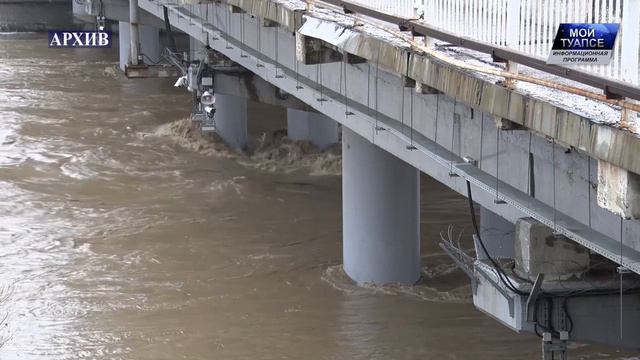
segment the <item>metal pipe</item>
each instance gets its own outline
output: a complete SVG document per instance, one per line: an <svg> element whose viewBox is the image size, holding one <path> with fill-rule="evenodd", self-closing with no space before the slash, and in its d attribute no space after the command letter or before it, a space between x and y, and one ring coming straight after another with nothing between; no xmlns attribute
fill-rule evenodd
<svg viewBox="0 0 640 360"><path fill-rule="evenodd" d="M138 65L138 56L140 47L140 43L138 23L139 19L138 4L138 0L129 0L129 4L130 44L130 63L133 65Z"/></svg>

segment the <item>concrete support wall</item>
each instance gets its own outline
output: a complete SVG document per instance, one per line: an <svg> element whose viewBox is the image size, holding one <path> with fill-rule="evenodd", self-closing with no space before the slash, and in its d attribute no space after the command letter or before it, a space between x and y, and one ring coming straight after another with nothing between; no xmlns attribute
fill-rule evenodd
<svg viewBox="0 0 640 360"><path fill-rule="evenodd" d="M376 146L351 130L344 128L342 141L343 155L343 249L345 271L355 282L380 284L393 283L414 284L420 277L420 251L419 170Z"/></svg>
<svg viewBox="0 0 640 360"><path fill-rule="evenodd" d="M248 144L247 125L247 100L243 98L228 95L216 94L216 111L215 118L216 132L227 145L237 150L243 151L247 149Z"/></svg>
<svg viewBox="0 0 640 360"><path fill-rule="evenodd" d="M149 26L143 25L139 25L139 29L141 49L141 53L147 56L143 58L145 63L156 62L160 60L162 50L160 44L159 29ZM125 64L129 63L130 53L130 32L129 23L121 21L119 23L119 63L120 69L124 71Z"/></svg>
<svg viewBox="0 0 640 360"><path fill-rule="evenodd" d="M511 259L514 257L514 247L515 225L481 206L480 211L480 233L484 244L492 258L496 259L500 258ZM486 256L477 243L476 245L476 252L479 259L486 259Z"/></svg>
<svg viewBox="0 0 640 360"><path fill-rule="evenodd" d="M304 140L309 141L315 145L320 149L325 149L335 144L339 141L339 126L337 122L330 118L322 114L315 112L311 112L293 109L287 109L287 133L289 138L293 140Z"/></svg>

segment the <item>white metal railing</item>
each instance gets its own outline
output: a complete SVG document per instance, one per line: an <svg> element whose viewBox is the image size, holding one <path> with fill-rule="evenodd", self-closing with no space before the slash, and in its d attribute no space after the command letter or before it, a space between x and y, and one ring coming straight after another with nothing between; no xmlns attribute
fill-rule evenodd
<svg viewBox="0 0 640 360"><path fill-rule="evenodd" d="M414 0L354 0L353 2L361 4L386 13L398 16L409 18L413 18L416 12L414 7L416 3Z"/></svg>
<svg viewBox="0 0 640 360"><path fill-rule="evenodd" d="M537 57L546 58L553 44L553 40L560 23L621 23L621 30L618 35L611 63L606 66L584 65L577 68L607 77L639 84L640 24L640 0L425 0L424 6L425 14L425 22L436 27L464 36L519 50Z"/></svg>
<svg viewBox="0 0 640 360"><path fill-rule="evenodd" d="M582 65L577 68L606 77L640 85L640 0L414 0L355 0L358 2L381 11L404 17L414 17L417 11L424 11L424 20L427 24L455 34L502 46L506 46L540 58L547 58L560 23L621 23L621 28L615 46L612 60L609 65Z"/></svg>

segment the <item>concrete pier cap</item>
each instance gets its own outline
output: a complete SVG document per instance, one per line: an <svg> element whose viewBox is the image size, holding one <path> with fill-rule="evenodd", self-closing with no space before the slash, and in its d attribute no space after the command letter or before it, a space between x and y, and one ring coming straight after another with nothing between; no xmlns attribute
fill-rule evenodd
<svg viewBox="0 0 640 360"><path fill-rule="evenodd" d="M532 218L522 218L517 220L516 225L515 258L515 270L519 276L533 280L540 274L544 274L546 280L565 280L574 277L580 277L587 269L590 263L590 255L587 249L567 238L561 235L554 234L552 229Z"/></svg>
<svg viewBox="0 0 640 360"><path fill-rule="evenodd" d="M344 268L348 276L359 284L370 283L380 285L392 283L415 284L421 276L420 251L420 208L419 170L376 146L349 129L343 128L342 146L343 150L343 246Z"/></svg>

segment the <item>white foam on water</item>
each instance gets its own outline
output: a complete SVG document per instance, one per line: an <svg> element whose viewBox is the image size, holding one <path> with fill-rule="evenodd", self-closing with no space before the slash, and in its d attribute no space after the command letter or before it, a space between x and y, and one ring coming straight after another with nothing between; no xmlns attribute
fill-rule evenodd
<svg viewBox="0 0 640 360"><path fill-rule="evenodd" d="M393 284L377 285L367 283L359 285L352 281L345 272L342 265L334 265L327 268L322 276L322 280L326 282L336 289L349 294L360 295L380 294L385 295L396 296L400 295L418 298L425 301L443 303L471 303L471 293L469 285L465 285L446 291L442 291L428 285L430 280L423 275L423 279L414 285ZM423 273L429 273L433 274L435 270L427 268L423 269Z"/></svg>
<svg viewBox="0 0 640 360"><path fill-rule="evenodd" d="M337 145L325 151L321 151L309 142L303 141L293 141L280 132L265 133L256 140L255 149L249 154L243 154L232 150L217 138L205 135L192 128L190 119L183 119L170 123L161 125L150 133L140 133L138 137L143 138L150 136L155 137L163 137L172 140L174 144L186 149L200 153L204 155L234 160L244 166L263 171L289 173L301 171L306 171L313 176L336 176L341 174L341 159L340 149Z"/></svg>

